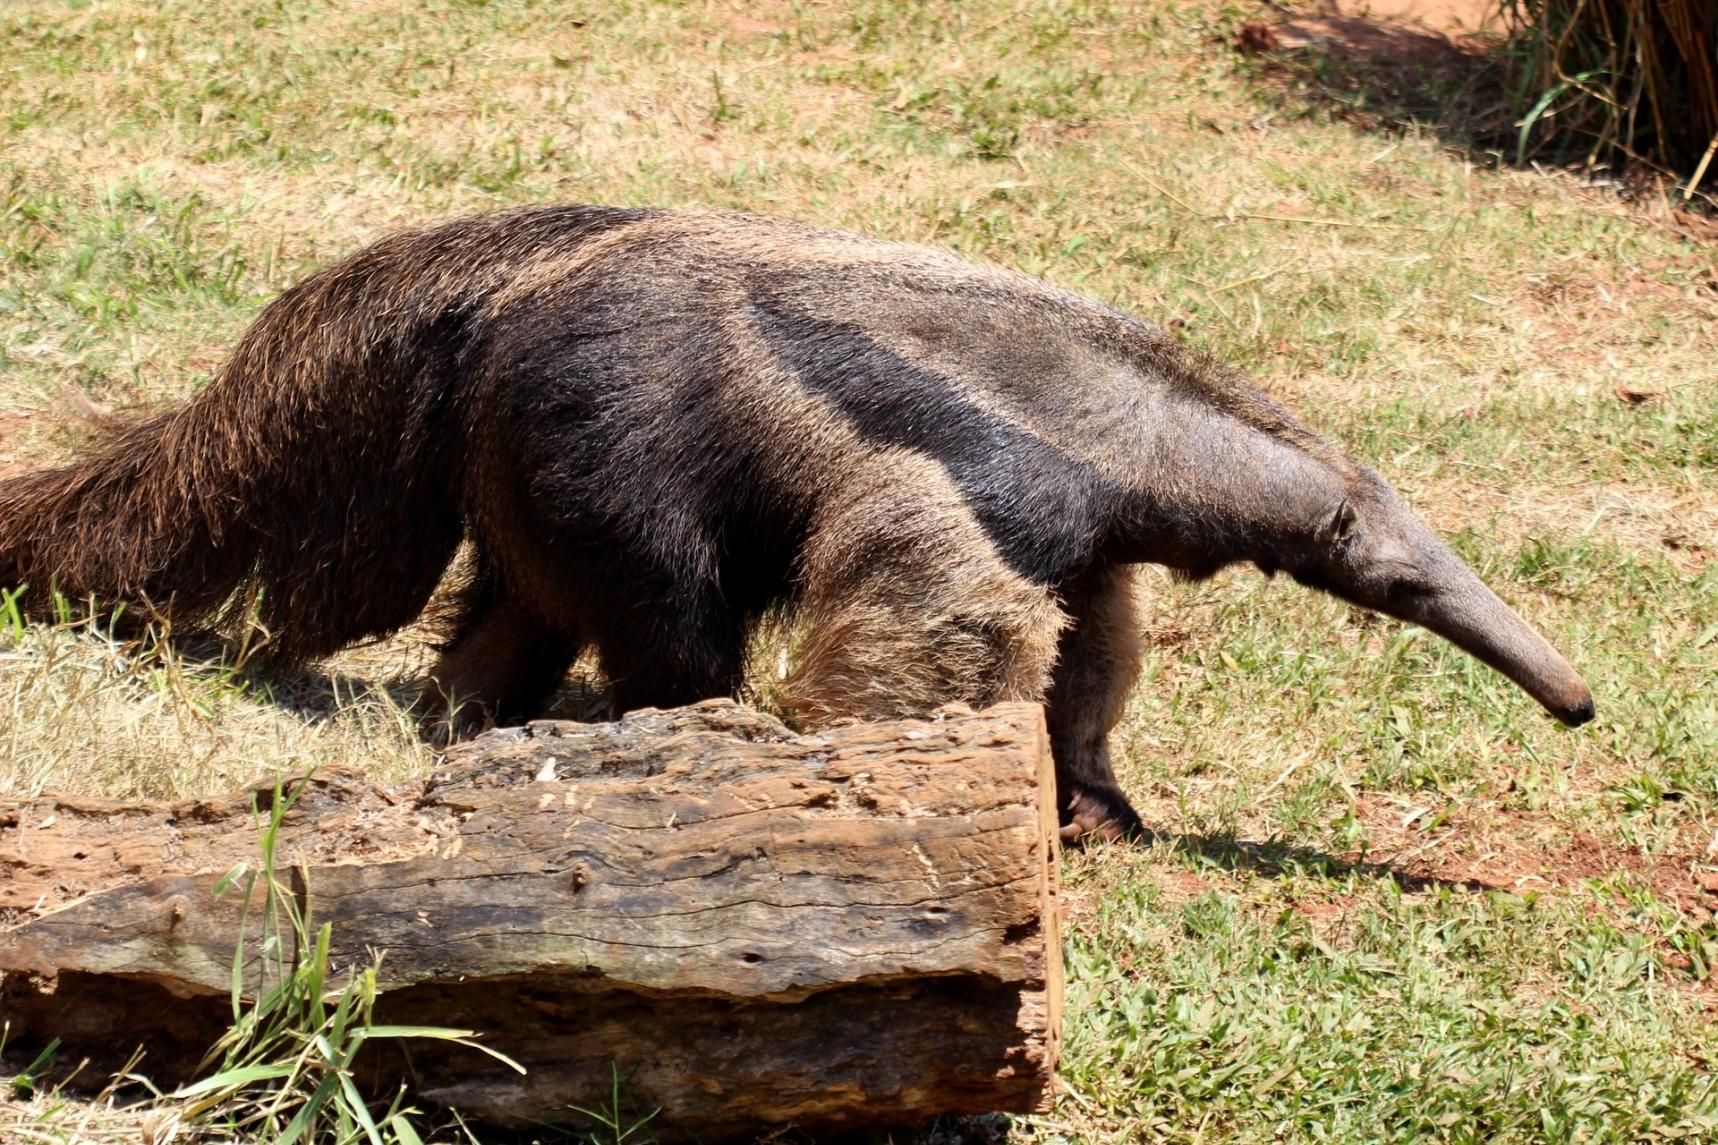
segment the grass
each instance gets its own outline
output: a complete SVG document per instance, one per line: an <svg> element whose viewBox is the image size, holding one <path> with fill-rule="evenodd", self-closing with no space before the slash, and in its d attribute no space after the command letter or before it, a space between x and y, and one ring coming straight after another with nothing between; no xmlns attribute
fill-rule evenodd
<svg viewBox="0 0 1718 1145"><path fill-rule="evenodd" d="M339 666L289 679L263 679L236 667L228 649L205 643L181 645L159 639L119 640L84 620L31 628L0 626L0 699L6 714L0 725L0 797L34 794L43 789L120 797L183 798L241 787L260 776L300 773L336 761L363 766L384 779L400 779L427 769L431 758L408 707L409 695L391 683L422 660L410 649L368 649L345 658L365 666L358 676Z"/></svg>
<svg viewBox="0 0 1718 1145"><path fill-rule="evenodd" d="M1144 575L1147 666L1117 738L1123 778L1159 841L1068 858L1070 993L1063 1094L1047 1116L1015 1120L1011 1137L1026 1141L1626 1141L1713 1138L1714 856L1718 817L1718 322L1712 255L1630 206L1557 176L1483 168L1414 127L1369 133L1279 95L1223 45L1253 7L1202 3L490 3L151 5L77 3L0 8L0 470L63 458L87 411L154 405L195 391L260 304L312 268L400 225L513 203L572 199L748 208L938 244L1044 275L1172 325L1188 340L1238 363L1390 480L1583 669L1598 695L1600 720L1575 733L1555 727L1495 675L1433 639L1282 583L1236 573L1197 587ZM314 676L270 681L237 669L223 648L121 643L87 626L0 625L0 796L54 788L122 796L184 796L345 760L398 778L432 766L394 687L424 663L413 635L343 654ZM71 1142L116 1114L40 1096L0 1110L0 1136Z"/></svg>
<svg viewBox="0 0 1718 1145"><path fill-rule="evenodd" d="M1447 890L1406 895L1392 883L1340 878L1302 886L1273 911L1257 909L1276 894L1234 895L1220 885L1182 898L1145 870L1126 892L1110 897L1074 945L1077 990L1069 1000L1092 1018L1073 1027L1067 1081L1075 1094L1120 1110L1149 1134L1174 1139L1250 1136L1277 1140L1462 1141L1709 1139L1718 1129L1718 1103L1697 1060L1663 1058L1662 1046L1678 1032L1666 1017L1648 943L1587 919L1567 903ZM1552 943L1551 958L1534 957L1533 948ZM1136 972L1146 962L1160 964L1149 976Z"/></svg>
<svg viewBox="0 0 1718 1145"><path fill-rule="evenodd" d="M330 965L331 924L315 925L307 894L301 899L284 881L277 860L280 829L304 785L284 786L277 782L265 811L257 809L261 856L257 868L236 867L214 885L217 896L242 883L246 922L251 920L253 902L258 926L254 950L242 931L234 954L231 981L232 1026L210 1050L204 1064L211 1072L163 1098L162 1106L177 1123L223 1139L254 1139L290 1145L326 1142L341 1145L422 1145L415 1111L400 1091L377 1113L353 1080L355 1058L372 1040L431 1039L455 1042L489 1054L523 1074L522 1067L473 1039L474 1032L443 1027L383 1025L373 1021L381 954L369 965L348 967L344 982L338 981Z"/></svg>

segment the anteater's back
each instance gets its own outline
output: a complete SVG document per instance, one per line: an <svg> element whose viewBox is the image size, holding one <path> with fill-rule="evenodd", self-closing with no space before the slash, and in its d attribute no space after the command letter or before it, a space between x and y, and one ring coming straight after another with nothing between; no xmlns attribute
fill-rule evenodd
<svg viewBox="0 0 1718 1145"><path fill-rule="evenodd" d="M51 584L72 595L165 610L181 628L211 619L255 590L274 653L292 661L408 624L422 609L464 535L480 545L478 600L529 600L529 618L579 643L614 618L673 612L737 630L802 578L807 535L820 518L888 473L903 473L978 522L978 541L1015 575L1049 585L1092 558L1151 433L1149 402L1193 375L1163 333L1093 301L938 252L751 216L556 206L516 211L392 236L294 286L263 311L211 384L183 408L136 425L66 468L0 483L0 580L29 583L39 609Z"/></svg>

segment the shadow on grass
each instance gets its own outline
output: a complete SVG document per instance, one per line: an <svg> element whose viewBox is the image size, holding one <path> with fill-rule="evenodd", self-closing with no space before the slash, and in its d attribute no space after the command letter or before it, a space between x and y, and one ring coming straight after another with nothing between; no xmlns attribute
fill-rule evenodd
<svg viewBox="0 0 1718 1145"><path fill-rule="evenodd" d="M199 630L162 637L151 632L119 634L136 642L131 653L136 658L159 657L177 659L191 676L207 682L224 681L257 699L311 722L328 719L354 704L374 702L388 705L409 713L425 700L426 682L406 672L383 673L374 677L329 670L319 664L281 665L254 654L244 641L219 632Z"/></svg>
<svg viewBox="0 0 1718 1145"><path fill-rule="evenodd" d="M1289 878L1308 875L1335 880L1352 875L1375 880L1389 880L1405 893L1417 893L1435 889L1478 891L1505 889L1478 879L1451 879L1413 873L1388 861L1344 858L1319 849L1281 841L1258 842L1240 839L1230 834L1184 835L1147 831L1136 845L1162 844L1224 871L1243 871L1267 878Z"/></svg>
<svg viewBox="0 0 1718 1145"><path fill-rule="evenodd" d="M250 696L310 723L326 721L356 706L372 705L398 711L402 717L412 721L426 741L445 739L437 697L425 664L405 665L410 656L403 653L399 666L360 675L314 663L284 665L268 661L266 656L251 656L241 641L217 632L179 633L164 641L151 636L138 642L139 655L165 655L178 658L193 675L205 681L224 679ZM534 719L561 719L582 722L600 722L614 719L605 684L595 669L581 662Z"/></svg>
<svg viewBox="0 0 1718 1145"><path fill-rule="evenodd" d="M1502 35L1451 37L1391 22L1349 16L1294 21L1253 37L1252 67L1266 100L1294 119L1326 117L1368 131L1391 134L1414 129L1430 131L1444 143L1487 165L1514 161L1518 118L1508 87L1512 56Z"/></svg>

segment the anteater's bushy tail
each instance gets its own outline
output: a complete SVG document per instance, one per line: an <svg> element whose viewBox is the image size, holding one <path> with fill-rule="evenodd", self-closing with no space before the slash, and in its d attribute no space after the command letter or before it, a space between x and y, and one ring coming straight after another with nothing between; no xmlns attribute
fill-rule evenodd
<svg viewBox="0 0 1718 1145"><path fill-rule="evenodd" d="M0 586L26 584L25 608L40 614L54 591L164 616L179 628L221 621L224 613L255 598L272 656L291 661L327 654L351 642L402 627L421 611L461 539L457 370L477 303L504 272L507 242L495 240L501 216L388 239L292 288L263 311L214 380L186 406L115 432L70 466L0 481Z"/></svg>
<svg viewBox="0 0 1718 1145"><path fill-rule="evenodd" d="M394 235L299 283L265 308L211 384L184 407L122 429L70 466L0 481L0 587L26 584L25 608L40 613L55 589L75 599L137 606L182 628L222 619L224 613L255 598L273 658L290 662L327 654L351 642L400 628L420 614L463 535L468 403L490 303L510 284L545 281L595 235L654 214L647 210L570 206L505 212Z"/></svg>

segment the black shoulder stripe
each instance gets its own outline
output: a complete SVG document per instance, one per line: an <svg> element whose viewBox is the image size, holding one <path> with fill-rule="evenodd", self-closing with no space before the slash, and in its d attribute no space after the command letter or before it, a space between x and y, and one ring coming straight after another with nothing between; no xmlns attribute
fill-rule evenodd
<svg viewBox="0 0 1718 1145"><path fill-rule="evenodd" d="M1004 561L1016 572L1039 583L1057 583L1092 559L1118 504L1120 491L1090 466L1064 454L1025 429L974 406L950 381L885 347L858 326L813 317L771 301L754 301L749 311L770 350L792 369L801 387L837 407L867 442L909 449L934 459L949 473Z"/></svg>

